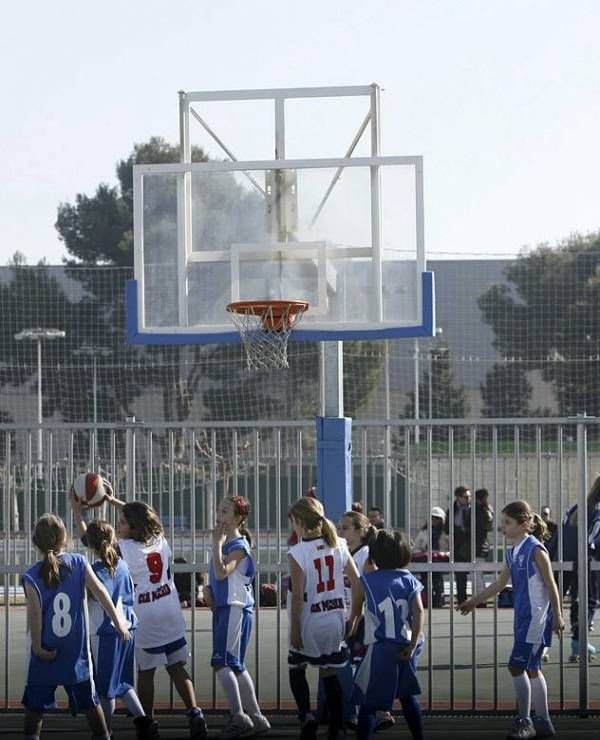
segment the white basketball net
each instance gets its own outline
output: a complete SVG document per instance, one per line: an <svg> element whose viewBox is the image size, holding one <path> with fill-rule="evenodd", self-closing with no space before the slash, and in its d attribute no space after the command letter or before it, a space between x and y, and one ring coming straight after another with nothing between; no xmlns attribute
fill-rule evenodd
<svg viewBox="0 0 600 740"><path fill-rule="evenodd" d="M290 304L282 308L265 305L249 307L242 310L229 310L233 322L240 333L241 338L246 354L246 368L250 371L279 368L288 368L287 349L288 340L292 330L297 327L307 307Z"/></svg>

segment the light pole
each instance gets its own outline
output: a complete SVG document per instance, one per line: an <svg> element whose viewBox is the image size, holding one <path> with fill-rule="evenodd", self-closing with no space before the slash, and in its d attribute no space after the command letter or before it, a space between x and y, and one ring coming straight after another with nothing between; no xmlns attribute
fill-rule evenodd
<svg viewBox="0 0 600 740"><path fill-rule="evenodd" d="M112 350L106 347L96 347L86 344L73 351L74 356L83 356L92 358L92 371L93 375L92 380L93 408L94 439L92 469L95 470L96 461L98 456L97 426L98 416L97 398L98 394L97 369L97 360L98 356L107 357L112 354Z"/></svg>
<svg viewBox="0 0 600 740"><path fill-rule="evenodd" d="M43 457L42 424L43 419L42 414L42 358L41 347L42 341L60 338L64 338L66 335L65 331L53 328L39 328L25 329L14 335L16 341L28 340L37 342L37 382L38 390L37 397L38 404L37 412L38 432L37 455L38 470L41 474L42 469Z"/></svg>

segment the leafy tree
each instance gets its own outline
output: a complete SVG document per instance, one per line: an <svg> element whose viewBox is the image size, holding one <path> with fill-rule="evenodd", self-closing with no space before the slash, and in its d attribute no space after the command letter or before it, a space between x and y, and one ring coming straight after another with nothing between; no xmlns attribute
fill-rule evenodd
<svg viewBox="0 0 600 740"><path fill-rule="evenodd" d="M431 403L431 419L455 418L460 419L468 416L470 411L466 388L455 384L451 362L451 355L448 348L443 346L429 349L431 356L431 362L423 374L423 381L419 383L419 419L429 418L429 407ZM415 418L415 391L409 391L408 395L409 399L404 410L404 418ZM434 429L434 438L438 435Z"/></svg>
<svg viewBox="0 0 600 740"><path fill-rule="evenodd" d="M598 319L600 304L600 233L585 236L575 235L553 247L541 245L531 253L520 257L505 270L507 285L494 285L479 298L478 302L484 319L492 328L495 334L494 345L503 356L527 363L527 368L540 370L543 379L553 385L560 415L571 415L583 412L597 416L600 412L600 396L598 392L597 365L600 354L600 330Z"/></svg>
<svg viewBox="0 0 600 740"><path fill-rule="evenodd" d="M486 375L486 383L480 385L483 402L482 416L491 418L514 417L525 417L530 415L529 402L532 389L527 377L527 372L521 363L497 363Z"/></svg>

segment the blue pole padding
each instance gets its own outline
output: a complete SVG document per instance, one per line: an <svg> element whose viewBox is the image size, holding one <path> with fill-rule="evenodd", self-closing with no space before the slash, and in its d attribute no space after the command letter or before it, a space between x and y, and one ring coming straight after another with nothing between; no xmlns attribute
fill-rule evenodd
<svg viewBox="0 0 600 740"><path fill-rule="evenodd" d="M352 463L351 459L352 445L352 419L344 417L317 417L316 421L317 431L317 496L324 506L326 517L336 523L344 512L351 510L352 498Z"/></svg>

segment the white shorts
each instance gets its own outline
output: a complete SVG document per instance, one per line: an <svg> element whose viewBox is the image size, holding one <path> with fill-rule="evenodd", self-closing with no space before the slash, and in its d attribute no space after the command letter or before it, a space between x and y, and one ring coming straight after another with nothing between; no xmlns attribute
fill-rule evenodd
<svg viewBox="0 0 600 740"><path fill-rule="evenodd" d="M187 642L184 637L182 639L154 648L143 648L135 645L135 656L138 670L143 671L150 670L165 665L170 666L179 663L186 663L189 656L189 652Z"/></svg>
<svg viewBox="0 0 600 740"><path fill-rule="evenodd" d="M347 653L344 638L345 624L343 611L338 612L332 612L326 615L321 614L304 616L301 626L301 636L304 647L299 651L294 650L289 643L288 665L292 666L307 663L324 667L339 667L347 663Z"/></svg>

